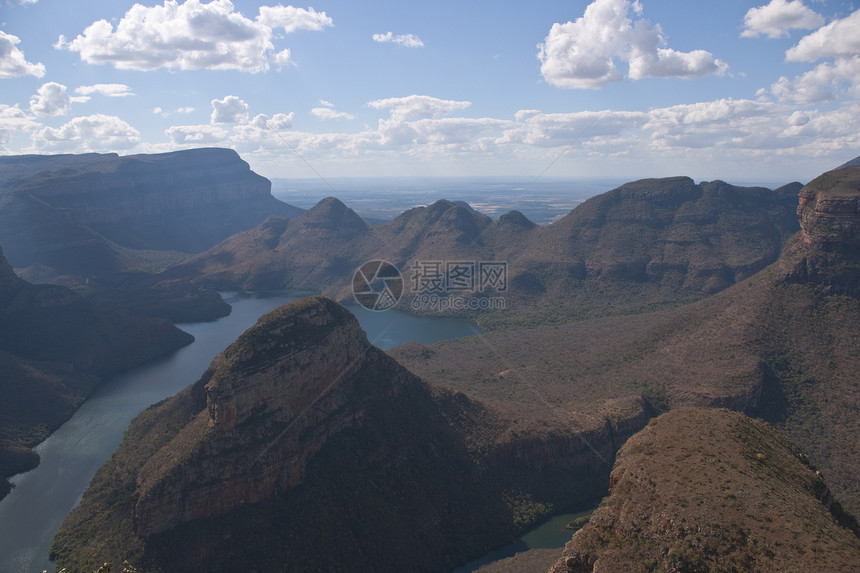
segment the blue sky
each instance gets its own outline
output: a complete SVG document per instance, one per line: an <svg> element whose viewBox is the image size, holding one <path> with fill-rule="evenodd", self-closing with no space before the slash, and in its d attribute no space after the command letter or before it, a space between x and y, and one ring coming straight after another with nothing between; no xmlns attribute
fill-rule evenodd
<svg viewBox="0 0 860 573"><path fill-rule="evenodd" d="M299 6L239 0L145 1L139 4L115 0L0 0L0 153L159 152L202 146L233 147L261 174L271 177L353 176L469 175L657 177L679 174L732 181L805 181L860 154L860 12L853 2L812 0L726 1L605 0L554 2L445 0L428 3L322 0Z"/></svg>

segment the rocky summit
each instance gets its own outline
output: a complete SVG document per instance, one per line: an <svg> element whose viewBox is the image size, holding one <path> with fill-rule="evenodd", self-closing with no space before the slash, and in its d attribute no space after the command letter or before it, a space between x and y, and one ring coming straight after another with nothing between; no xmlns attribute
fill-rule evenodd
<svg viewBox="0 0 860 573"><path fill-rule="evenodd" d="M461 426L476 426L483 409L464 396L434 390L370 343L349 310L330 299L318 296L296 301L264 316L214 360L202 378L179 394L145 411L131 424L122 446L95 477L80 505L68 516L52 548L61 566L77 571L127 559L144 571L312 570L386 570L445 571L476 556L490 546L502 543L515 532L511 510L502 491L481 468Z"/></svg>

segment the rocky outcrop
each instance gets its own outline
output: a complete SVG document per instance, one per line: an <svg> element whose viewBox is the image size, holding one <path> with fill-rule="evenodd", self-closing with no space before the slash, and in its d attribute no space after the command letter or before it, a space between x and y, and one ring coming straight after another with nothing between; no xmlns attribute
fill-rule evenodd
<svg viewBox="0 0 860 573"><path fill-rule="evenodd" d="M672 571L749 570L760 571L843 571L852 569L860 559L860 540L852 529L858 525L838 507L823 480L804 454L779 432L767 424L727 410L680 408L658 417L620 449L610 480L610 493L583 528L575 533L550 573L572 573L659 570Z"/></svg>
<svg viewBox="0 0 860 573"><path fill-rule="evenodd" d="M845 167L824 174L807 184L800 192L797 213L801 228L799 235L787 249L786 256L780 267L787 281L812 284L822 292L860 296L860 167Z"/></svg>
<svg viewBox="0 0 860 573"><path fill-rule="evenodd" d="M169 529L189 520L225 513L242 505L253 504L300 484L309 459L323 447L329 437L358 422L363 414L360 404L364 399L383 399L397 394L402 386L421 383L370 344L351 313L327 298L310 298L269 315L230 346L214 363L214 374L204 387L207 407L168 446L169 452L151 459L140 471L134 517L136 535L144 537Z"/></svg>

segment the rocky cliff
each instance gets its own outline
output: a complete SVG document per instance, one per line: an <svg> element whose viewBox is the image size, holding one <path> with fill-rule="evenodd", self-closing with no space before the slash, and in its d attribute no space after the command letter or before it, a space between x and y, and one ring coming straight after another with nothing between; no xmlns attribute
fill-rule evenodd
<svg viewBox="0 0 860 573"><path fill-rule="evenodd" d="M270 195L270 182L252 171L234 151L225 149L196 149L155 155L118 156L114 154L74 156L25 156L0 158L0 165L7 171L0 183L0 240L6 247L9 258L18 268L40 263L65 272L103 270L122 270L124 249L200 252L235 233L250 228L272 215L294 217L302 211L279 201Z"/></svg>
<svg viewBox="0 0 860 573"><path fill-rule="evenodd" d="M797 213L801 228L800 234L787 250L788 255L782 267L788 281L812 284L822 291L860 296L860 167L848 166L826 173L807 184L800 192Z"/></svg>
<svg viewBox="0 0 860 573"><path fill-rule="evenodd" d="M731 411L681 408L656 419L622 446L612 472L610 493L583 528L574 534L551 573L678 571L849 571L860 561L860 539L857 535L857 525L834 501L819 472L810 463L807 457L778 431L764 423Z"/></svg>

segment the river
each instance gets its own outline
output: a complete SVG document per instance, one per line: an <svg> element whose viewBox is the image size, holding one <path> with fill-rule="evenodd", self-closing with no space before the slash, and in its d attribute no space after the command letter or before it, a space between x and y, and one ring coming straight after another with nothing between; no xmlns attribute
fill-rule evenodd
<svg viewBox="0 0 860 573"><path fill-rule="evenodd" d="M0 504L0 573L38 573L55 570L54 564L47 559L50 545L64 518L79 501L96 471L117 448L130 421L148 406L176 393L199 378L213 358L265 313L298 297L294 294L279 293L270 295L242 296L225 295L225 300L234 308L229 316L213 322L178 325L196 338L192 344L167 356L122 374L103 385L83 404L67 422L36 448L42 459L37 469L11 478L15 488ZM473 323L462 319L421 317L398 311L372 312L359 307L350 307L373 344L384 350L409 341L428 343L471 335L481 332Z"/></svg>

